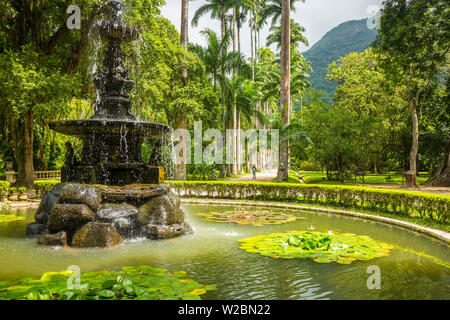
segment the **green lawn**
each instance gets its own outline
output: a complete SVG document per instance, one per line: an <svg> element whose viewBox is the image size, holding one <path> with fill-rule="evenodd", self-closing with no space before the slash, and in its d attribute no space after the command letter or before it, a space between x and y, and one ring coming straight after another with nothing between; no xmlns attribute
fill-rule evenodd
<svg viewBox="0 0 450 320"><path fill-rule="evenodd" d="M365 176L364 182L363 184L362 178L358 177L356 183L357 185L364 184L402 184L402 176L397 173L388 173L390 174L370 175ZM302 175L305 182L311 184L316 184L339 185L354 185L355 181L342 183L339 181L328 181L326 176L326 172L316 171L300 171L300 175ZM421 183L429 179L427 175L426 177L426 173L421 173L422 175L417 177L417 182Z"/></svg>

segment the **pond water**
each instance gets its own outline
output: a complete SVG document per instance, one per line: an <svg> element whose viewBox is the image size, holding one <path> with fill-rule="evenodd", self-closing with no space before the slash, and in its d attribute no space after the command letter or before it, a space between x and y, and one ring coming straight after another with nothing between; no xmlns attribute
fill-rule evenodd
<svg viewBox="0 0 450 320"><path fill-rule="evenodd" d="M356 261L349 265L315 263L310 259L276 259L255 253L248 253L240 249L237 240L257 235L296 230L306 230L313 226L315 231L341 233L348 232L363 235L398 246L433 256L446 263L450 263L450 248L440 242L406 230L374 222L335 215L305 212L296 210L262 209L293 214L302 218L285 224L260 227L203 221L197 214L225 210L241 210L237 207L192 205L185 204L186 219L193 227L196 234L163 241L154 241L139 239L128 241L119 247L110 249L82 249L43 247L36 244L36 239L25 237L26 224L33 222L34 210L15 211L15 214L26 216L25 221L0 223L0 280L9 280L24 276L38 277L45 272L65 270L70 265L78 265L82 272L119 269L124 266L148 265L165 268L171 271L185 270L188 277L204 284L215 285L218 289L202 295L202 299L416 299L450 299L450 269L435 262L429 258L399 249L392 250L391 255L367 261ZM381 271L381 290L367 289L367 268L372 265L378 265Z"/></svg>

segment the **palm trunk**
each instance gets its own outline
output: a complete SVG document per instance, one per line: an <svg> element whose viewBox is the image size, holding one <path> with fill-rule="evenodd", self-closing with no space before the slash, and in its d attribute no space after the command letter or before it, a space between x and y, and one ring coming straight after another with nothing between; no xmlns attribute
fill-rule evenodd
<svg viewBox="0 0 450 320"><path fill-rule="evenodd" d="M226 129L227 127L225 119L225 99L224 95L223 88L221 88L221 94L222 114L222 122L224 126L223 139L223 145L225 148L226 144ZM221 18L221 39L223 40L226 32L225 7L222 7L221 10L222 15ZM227 166L225 161L223 166L222 166L220 170L221 171L221 175L224 179L227 175ZM222 77L224 76L222 70Z"/></svg>
<svg viewBox="0 0 450 320"><path fill-rule="evenodd" d="M188 48L188 20L189 22L188 13L189 4L188 6L188 0L181 0L182 7L181 16L180 41L182 46L187 50ZM185 148L181 148L177 156L178 158L176 168L176 180L187 180L186 165L183 152L184 152ZM186 118L184 114L180 113L177 120L177 129L186 129L187 127ZM182 74L183 82L186 83L187 79L187 68L182 68ZM185 138L182 135L180 143L185 143L186 136Z"/></svg>
<svg viewBox="0 0 450 320"><path fill-rule="evenodd" d="M238 128L237 135L237 149L238 155L237 153L238 165L238 172L239 174L243 174L242 154L241 141L241 117L240 111L238 109L237 116L237 130Z"/></svg>
<svg viewBox="0 0 450 320"><path fill-rule="evenodd" d="M252 80L254 83L255 79L255 70L254 53L254 49L253 34L253 30L251 29L250 28L251 45L251 60L252 76Z"/></svg>
<svg viewBox="0 0 450 320"><path fill-rule="evenodd" d="M280 115L282 118L285 125L290 124L290 0L282 0L281 38L281 75L280 98ZM279 167L277 177L277 182L288 181L289 173L289 142L281 136L279 160Z"/></svg>

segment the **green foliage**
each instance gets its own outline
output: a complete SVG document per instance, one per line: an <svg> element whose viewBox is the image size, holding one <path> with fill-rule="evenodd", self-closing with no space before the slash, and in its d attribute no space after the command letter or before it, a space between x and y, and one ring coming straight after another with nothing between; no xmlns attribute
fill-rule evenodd
<svg viewBox="0 0 450 320"><path fill-rule="evenodd" d="M255 209L248 207L247 209L243 208L237 208L233 211L222 211L218 212L200 213L196 215L206 217L200 220L206 221L223 223L227 222L231 222L235 223L239 225L247 225L256 226L260 227L264 225L273 225L286 223L294 221L299 218L291 214L275 212L267 210Z"/></svg>
<svg viewBox="0 0 450 320"><path fill-rule="evenodd" d="M27 188L25 187L19 187L18 190L19 193L22 194L26 192L27 190Z"/></svg>
<svg viewBox="0 0 450 320"><path fill-rule="evenodd" d="M10 214L0 214L0 223L4 223L16 221L21 221L25 220L25 217L23 216L18 216Z"/></svg>
<svg viewBox="0 0 450 320"><path fill-rule="evenodd" d="M308 41L303 34L307 30L298 23L292 19L290 20L291 30L291 47L297 49L300 43L302 43L308 46ZM270 28L270 33L267 38L266 46L269 47L273 44L277 44L277 49L280 50L281 48L281 26L275 26L275 25Z"/></svg>
<svg viewBox="0 0 450 320"><path fill-rule="evenodd" d="M38 280L31 278L22 278L12 281L0 282L0 300L118 300L166 300L171 299L200 300L199 296L209 290L214 290L215 287L202 285L193 280L186 278L186 272L182 271L171 273L164 269L147 266L125 267L118 271L102 271L85 273L81 273L81 288L68 288L67 283L73 272L69 271L55 272L47 272Z"/></svg>
<svg viewBox="0 0 450 320"><path fill-rule="evenodd" d="M325 233L306 231L295 231L286 233L275 233L267 235L261 235L244 239L238 241L242 243L240 248L250 252L260 253L261 255L268 256L275 258L284 258L288 259L297 258L310 258L314 261L320 263L327 263L336 262L340 264L349 264L357 260L369 260L380 257L389 255L390 250L394 250L394 247L386 243L374 240L367 236L356 235L349 233L341 234Z"/></svg>
<svg viewBox="0 0 450 320"><path fill-rule="evenodd" d="M35 181L34 182L34 188L38 194L39 193L42 197L44 195L45 191L49 191L52 190L55 185L61 183L59 180L37 180Z"/></svg>
<svg viewBox="0 0 450 320"><path fill-rule="evenodd" d="M17 190L17 188L16 187L12 187L9 189L9 193L12 194L14 194Z"/></svg>
<svg viewBox="0 0 450 320"><path fill-rule="evenodd" d="M325 204L353 208L363 208L396 214L401 216L418 217L422 219L447 224L450 214L450 195L438 195L425 193L351 186L338 186L278 183L236 182L199 182L187 181L185 182L170 182L169 185L179 194L189 197L202 197L232 199L248 199L268 201L303 201L309 203Z"/></svg>
<svg viewBox="0 0 450 320"><path fill-rule="evenodd" d="M390 80L380 67L381 55L369 49L361 53L352 53L330 64L327 78L339 84L335 97L336 104L330 107L314 97L306 103L306 110L300 115L305 124L305 131L309 133L315 145L313 148L309 148L308 153L309 160L313 161L329 172L338 171L338 179L342 181L351 180L355 171L383 170L392 166L396 169L402 168L409 152L409 144L398 138L409 133L408 123L404 119L409 117L406 108L407 102L403 93L403 86ZM330 173L328 179L332 178Z"/></svg>
<svg viewBox="0 0 450 320"><path fill-rule="evenodd" d="M9 192L10 184L10 182L6 181L0 181L0 199L7 196Z"/></svg>

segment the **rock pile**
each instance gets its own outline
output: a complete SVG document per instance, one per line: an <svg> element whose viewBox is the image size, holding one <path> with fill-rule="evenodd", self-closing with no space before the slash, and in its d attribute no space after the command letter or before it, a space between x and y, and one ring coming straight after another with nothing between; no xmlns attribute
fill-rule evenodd
<svg viewBox="0 0 450 320"><path fill-rule="evenodd" d="M35 217L36 221L27 227L27 235L42 235L38 241L40 245L62 246L69 245L75 247L110 247L118 245L128 238L139 237L146 237L150 239L168 239L193 232L191 228L184 220L184 214L178 197L169 191L165 185L146 185L119 187L111 187L75 184L65 184L61 183L45 194Z"/></svg>

